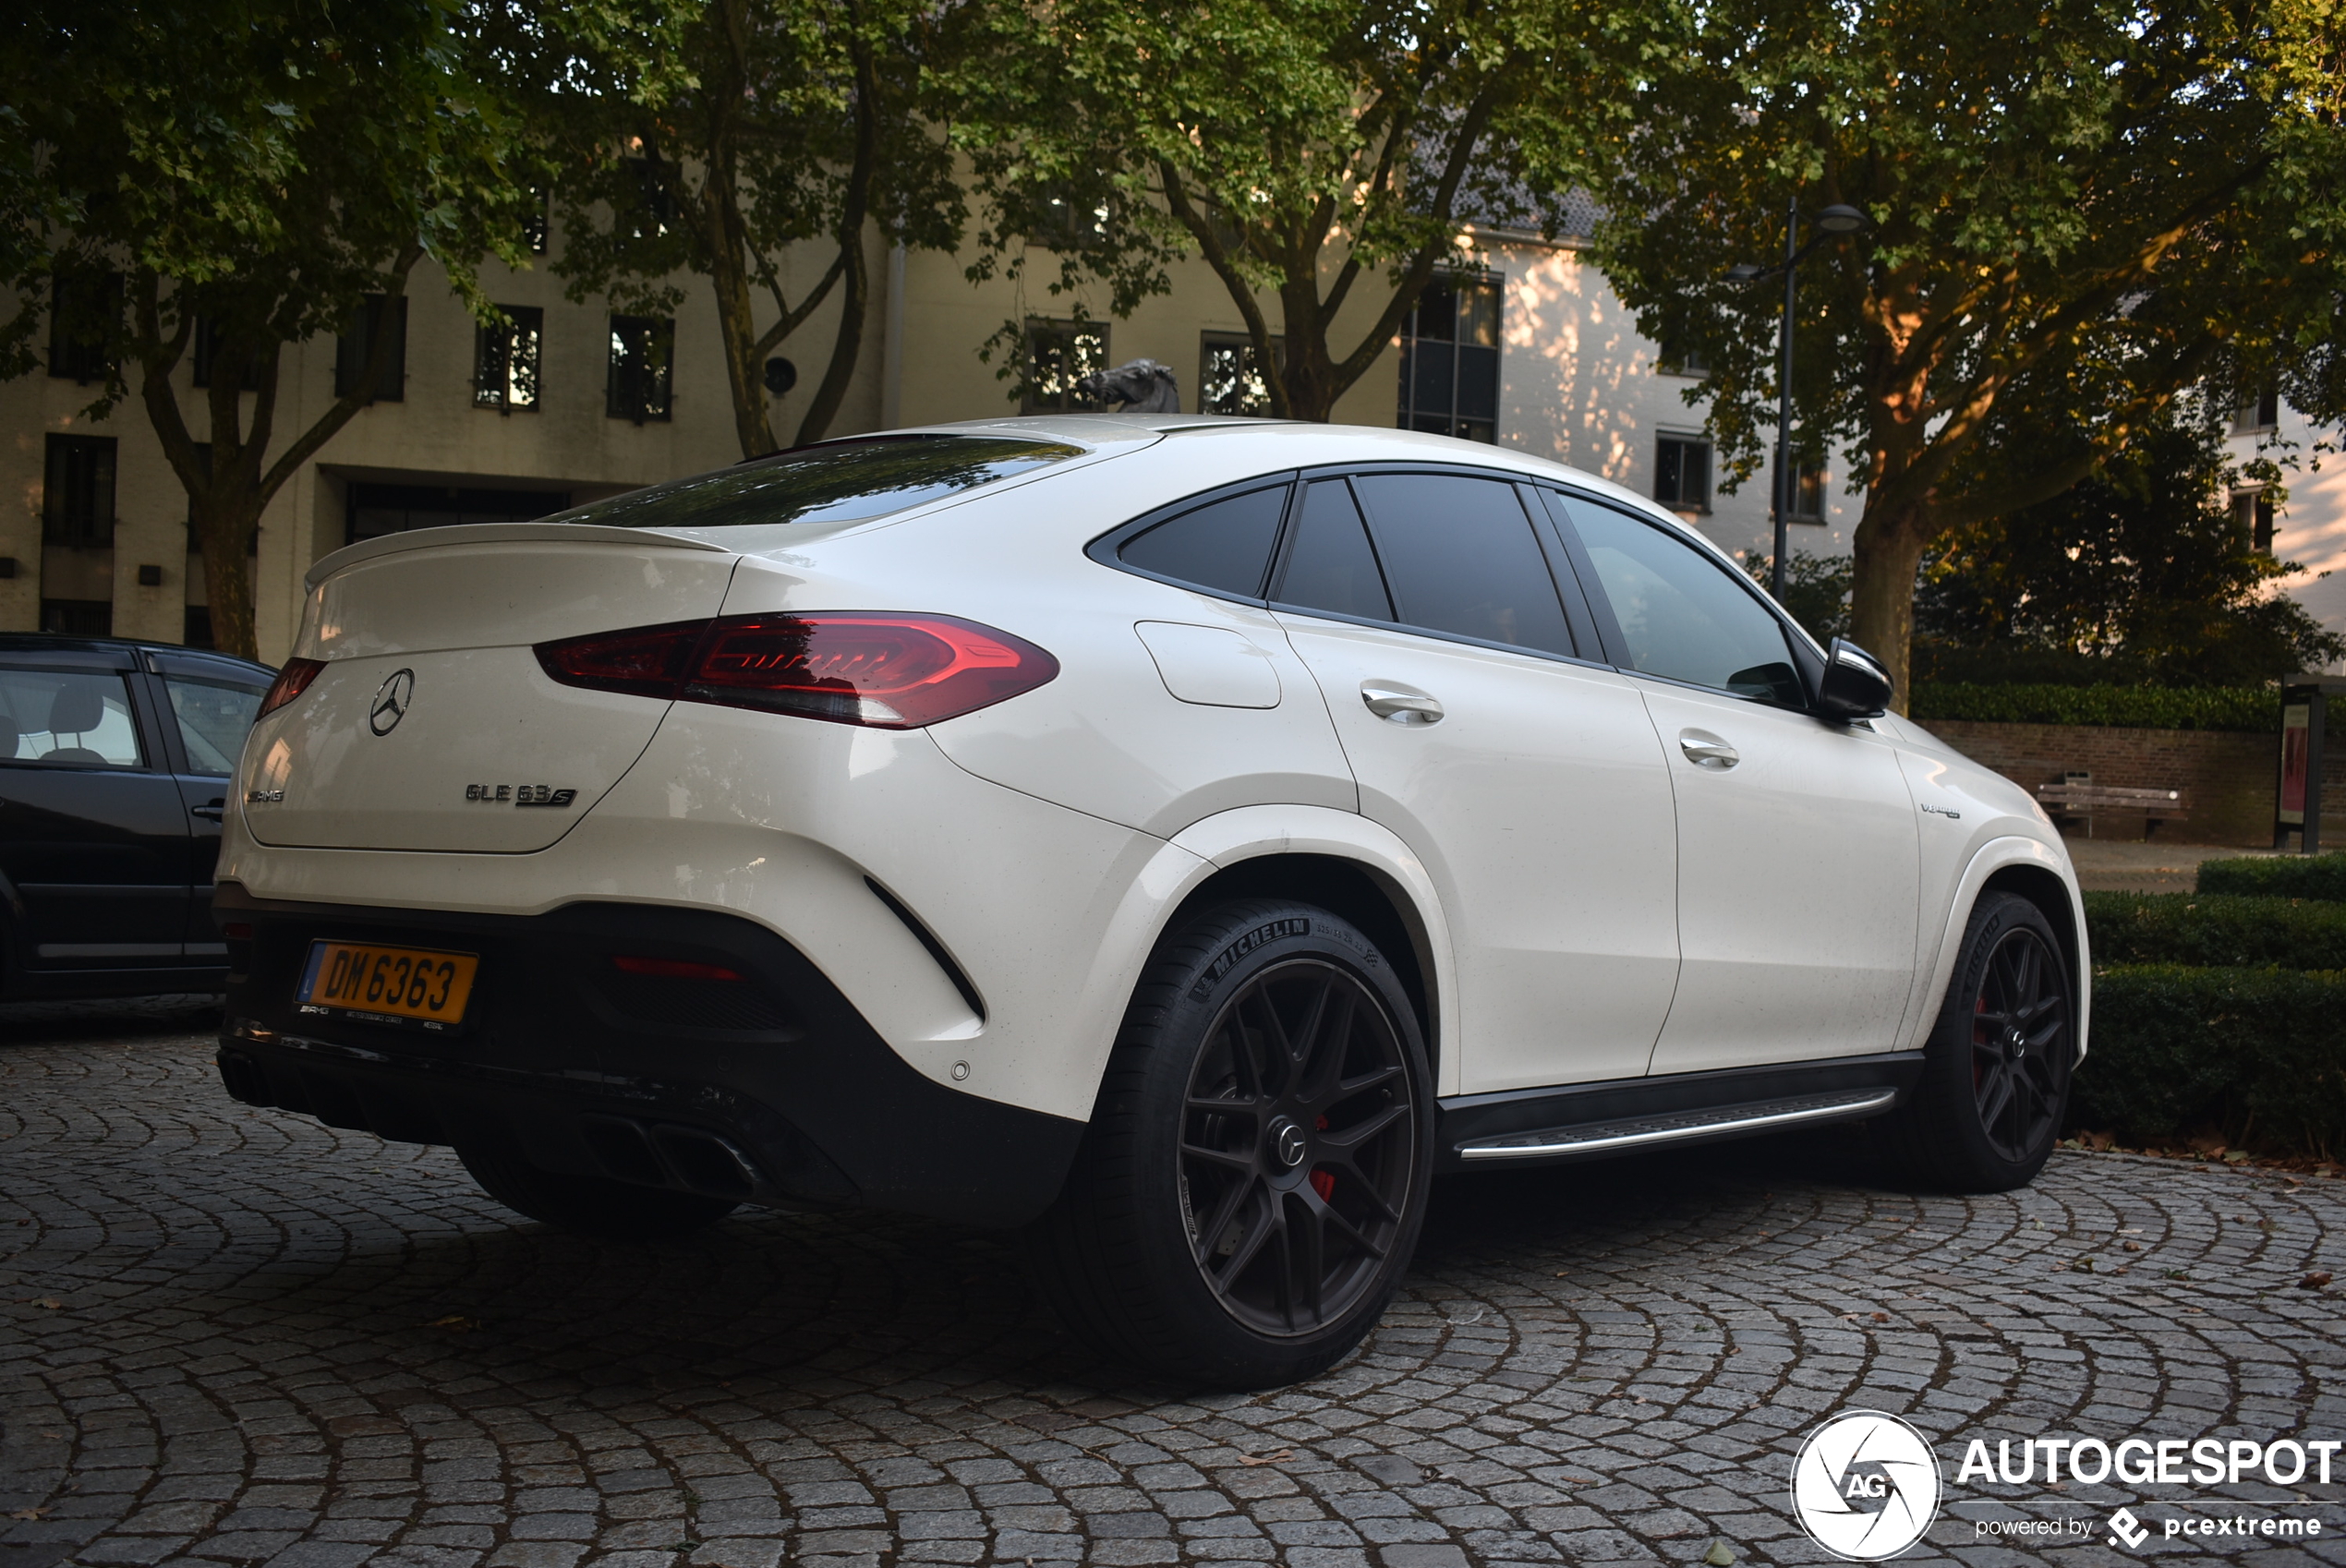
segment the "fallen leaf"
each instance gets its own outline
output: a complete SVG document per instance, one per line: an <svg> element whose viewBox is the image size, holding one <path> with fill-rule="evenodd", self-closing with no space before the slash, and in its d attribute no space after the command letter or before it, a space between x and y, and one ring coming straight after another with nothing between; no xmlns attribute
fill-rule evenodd
<svg viewBox="0 0 2346 1568"><path fill-rule="evenodd" d="M23 1521L38 1521L53 1511L54 1505L42 1505L42 1506L23 1508L11 1511L8 1516L13 1519Z"/></svg>
<svg viewBox="0 0 2346 1568"><path fill-rule="evenodd" d="M1294 1456L1291 1449L1282 1449L1263 1455L1242 1454L1240 1459L1242 1465L1252 1466L1274 1465L1291 1460Z"/></svg>
<svg viewBox="0 0 2346 1568"><path fill-rule="evenodd" d="M30 1300L29 1305L47 1309L61 1309L65 1304L61 1299L54 1297L42 1297Z"/></svg>
<svg viewBox="0 0 2346 1568"><path fill-rule="evenodd" d="M1874 1321L1885 1323L1889 1322L1891 1319L1888 1313L1880 1311L1875 1311L1871 1315Z"/></svg>
<svg viewBox="0 0 2346 1568"><path fill-rule="evenodd" d="M2138 1253L2143 1249L2140 1244L2131 1241L2123 1243L2123 1250L2132 1253Z"/></svg>
<svg viewBox="0 0 2346 1568"><path fill-rule="evenodd" d="M452 1333L466 1333L480 1327L478 1321L461 1315L451 1315L432 1321L423 1326L444 1329Z"/></svg>
<svg viewBox="0 0 2346 1568"><path fill-rule="evenodd" d="M2299 1283L2301 1288L2311 1289L2320 1289L2329 1285L2333 1277L2330 1272L2319 1271L2306 1273Z"/></svg>
<svg viewBox="0 0 2346 1568"><path fill-rule="evenodd" d="M1735 1554L1723 1539L1713 1538L1701 1561L1712 1568L1730 1568L1736 1561Z"/></svg>

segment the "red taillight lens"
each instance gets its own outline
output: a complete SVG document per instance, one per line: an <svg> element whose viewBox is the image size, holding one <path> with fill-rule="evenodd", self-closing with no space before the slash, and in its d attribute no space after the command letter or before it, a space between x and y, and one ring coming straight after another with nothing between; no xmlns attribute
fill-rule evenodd
<svg viewBox="0 0 2346 1568"><path fill-rule="evenodd" d="M727 982L741 982L744 976L732 969L707 963L636 956L614 956L611 960L613 967L623 972L657 978Z"/></svg>
<svg viewBox="0 0 2346 1568"><path fill-rule="evenodd" d="M543 669L555 681L574 686L672 699L689 667L694 648L710 623L692 621L593 635L538 645L534 650Z"/></svg>
<svg viewBox="0 0 2346 1568"><path fill-rule="evenodd" d="M322 661L290 657L280 669L263 697L256 718L264 717L296 699L326 667Z"/></svg>
<svg viewBox="0 0 2346 1568"><path fill-rule="evenodd" d="M647 628L540 645L536 651L548 675L565 684L781 712L832 722L888 729L920 728L982 708L1047 683L1059 670L1049 652L1008 633L951 616L828 611L799 615L740 616L694 625Z"/></svg>

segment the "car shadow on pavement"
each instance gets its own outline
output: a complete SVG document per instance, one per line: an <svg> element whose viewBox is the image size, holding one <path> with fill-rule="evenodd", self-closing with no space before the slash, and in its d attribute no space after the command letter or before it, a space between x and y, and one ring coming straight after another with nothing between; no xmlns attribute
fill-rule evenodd
<svg viewBox="0 0 2346 1568"><path fill-rule="evenodd" d="M0 1002L0 1050L11 1045L96 1039L140 1040L148 1037L212 1031L218 1026L222 999L218 995L175 994L160 995L93 1000Z"/></svg>

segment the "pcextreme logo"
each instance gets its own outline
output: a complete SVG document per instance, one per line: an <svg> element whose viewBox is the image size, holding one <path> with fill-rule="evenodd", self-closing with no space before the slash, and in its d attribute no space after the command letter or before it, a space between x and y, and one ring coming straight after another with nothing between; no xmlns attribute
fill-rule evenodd
<svg viewBox="0 0 2346 1568"><path fill-rule="evenodd" d="M1930 1444L1907 1422L1882 1412L1857 1410L1836 1416L1812 1431L1801 1448L1793 1470L1791 1499L1796 1515L1814 1540L1830 1554L1847 1561L1874 1562L1896 1556L1915 1543L1936 1519L1941 1499L1941 1477Z"/></svg>

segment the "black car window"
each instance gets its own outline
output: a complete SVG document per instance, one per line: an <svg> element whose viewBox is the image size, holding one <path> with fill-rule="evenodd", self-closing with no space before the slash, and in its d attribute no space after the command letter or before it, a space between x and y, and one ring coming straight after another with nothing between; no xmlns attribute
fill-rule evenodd
<svg viewBox="0 0 2346 1568"><path fill-rule="evenodd" d="M1401 621L1431 630L1567 656L1576 651L1545 557L1513 484L1453 475L1371 474L1356 479Z"/></svg>
<svg viewBox="0 0 2346 1568"><path fill-rule="evenodd" d="M10 669L0 669L0 760L85 767L143 767L146 762L126 682L120 674Z"/></svg>
<svg viewBox="0 0 2346 1568"><path fill-rule="evenodd" d="M265 687L192 680L167 672L163 681L187 756L189 770L197 774L225 775L233 772L247 732L251 728Z"/></svg>
<svg viewBox="0 0 2346 1568"><path fill-rule="evenodd" d="M1079 446L1019 438L938 436L882 437L827 443L638 490L561 513L545 521L640 527L696 528L758 525L833 523L877 517L1083 454Z"/></svg>
<svg viewBox="0 0 2346 1568"><path fill-rule="evenodd" d="M1625 641L1624 658L1637 670L1794 707L1805 706L1805 697L1782 626L1755 596L1717 562L1658 527L1615 510L1575 500L1568 509Z"/></svg>
<svg viewBox="0 0 2346 1568"><path fill-rule="evenodd" d="M1119 561L1138 569L1184 583L1247 597L1260 597L1289 488L1281 485L1217 500L1150 528L1125 543L1118 551Z"/></svg>
<svg viewBox="0 0 2346 1568"><path fill-rule="evenodd" d="M1291 606L1379 621L1392 621L1392 606L1358 508L1346 483L1339 479L1313 482L1307 487L1276 599Z"/></svg>

